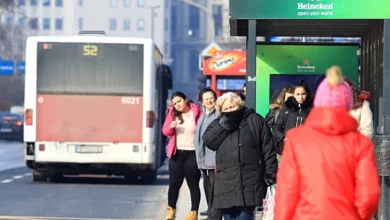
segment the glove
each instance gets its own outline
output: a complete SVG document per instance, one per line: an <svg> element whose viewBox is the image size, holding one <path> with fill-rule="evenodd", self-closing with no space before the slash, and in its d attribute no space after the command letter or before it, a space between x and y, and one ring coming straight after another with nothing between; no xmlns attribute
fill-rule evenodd
<svg viewBox="0 0 390 220"><path fill-rule="evenodd" d="M237 124L233 121L229 118L231 117L226 116L222 116L219 121L220 126L224 128L226 130L230 132L231 132L237 129L238 128L238 124Z"/></svg>
<svg viewBox="0 0 390 220"><path fill-rule="evenodd" d="M264 176L264 180L268 186L274 185L276 182L276 174L266 171L265 170Z"/></svg>

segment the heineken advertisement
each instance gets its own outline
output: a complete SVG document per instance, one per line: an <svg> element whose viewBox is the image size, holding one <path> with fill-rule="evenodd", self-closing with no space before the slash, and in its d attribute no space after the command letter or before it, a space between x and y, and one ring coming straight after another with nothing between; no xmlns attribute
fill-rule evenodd
<svg viewBox="0 0 390 220"><path fill-rule="evenodd" d="M315 45L305 44L301 45L266 44L262 45L257 45L256 70L256 111L264 117L269 111L269 105L271 101L275 100L285 86L295 84L300 80L304 80L308 83L313 95L317 87L324 78L325 70L333 65L339 65L342 69L344 74L357 83L359 71L358 68L358 57L357 52L360 46L356 45Z"/></svg>
<svg viewBox="0 0 390 220"><path fill-rule="evenodd" d="M230 11L231 19L390 19L390 0L229 0L230 6Z"/></svg>

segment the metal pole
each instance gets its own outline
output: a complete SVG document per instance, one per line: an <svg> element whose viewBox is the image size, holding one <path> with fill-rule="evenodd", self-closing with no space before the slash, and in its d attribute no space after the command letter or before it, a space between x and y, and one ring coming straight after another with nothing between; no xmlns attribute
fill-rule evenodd
<svg viewBox="0 0 390 220"><path fill-rule="evenodd" d="M212 29L208 31L208 40L212 41L210 42L215 42L215 23L213 15L208 8L198 3L194 2L191 0L180 0L183 2L200 9L204 11L207 15L209 20L208 24L210 24L209 29Z"/></svg>
<svg viewBox="0 0 390 220"><path fill-rule="evenodd" d="M153 42L154 40L154 25L155 11L154 12L155 8L153 6L151 9L152 16L151 19L151 36Z"/></svg>
<svg viewBox="0 0 390 220"><path fill-rule="evenodd" d="M255 109L256 107L256 20L248 20L248 31L246 45L246 58L247 56L246 63L247 67L246 68L247 73L245 74L247 75L246 80L246 103L248 108L252 108Z"/></svg>
<svg viewBox="0 0 390 220"><path fill-rule="evenodd" d="M156 16L155 8L156 9L160 8L160 6L158 5L154 5L156 6L145 6L145 7L150 9L151 11L151 38L154 42L154 19Z"/></svg>

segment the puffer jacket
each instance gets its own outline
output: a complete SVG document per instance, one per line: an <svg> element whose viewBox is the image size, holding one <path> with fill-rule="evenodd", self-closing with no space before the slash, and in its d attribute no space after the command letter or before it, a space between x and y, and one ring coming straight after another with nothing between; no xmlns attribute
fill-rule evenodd
<svg viewBox="0 0 390 220"><path fill-rule="evenodd" d="M304 124L287 132L285 145L277 176L274 220L371 220L378 208L380 192L374 147L369 139L357 131L357 122L344 108L336 108L323 107L312 109Z"/></svg>
<svg viewBox="0 0 390 220"><path fill-rule="evenodd" d="M361 107L350 111L350 113L358 122L358 131L370 138L372 138L374 132L373 125L373 119L372 112L370 108L369 103L368 101L364 101Z"/></svg>
<svg viewBox="0 0 390 220"><path fill-rule="evenodd" d="M311 101L307 101L301 104L297 103L294 97L290 97L286 102L284 107L280 111L279 115L272 129L274 137L276 142L276 146L278 154L282 155L283 148L283 144L285 137L286 132L292 128L298 127L303 124L313 105Z"/></svg>
<svg viewBox="0 0 390 220"><path fill-rule="evenodd" d="M265 120L252 109L241 109L242 113L234 119L230 117L226 118L222 116L213 121L208 127L203 136L204 142L207 147L216 152L216 166L214 199L213 203L215 209L249 206L261 206L265 195L267 187L267 183L272 184L275 182L277 167L276 153L273 144L271 132ZM253 125L253 131L251 130L250 123Z"/></svg>
<svg viewBox="0 0 390 220"><path fill-rule="evenodd" d="M215 108L208 113L210 114L202 114L198 121L198 123L196 129L194 144L195 142L196 157L199 170L200 169L207 170L216 168L215 167L215 152L209 149L205 146L204 147L203 139L203 135L210 123L218 117L219 115L215 109ZM207 112L205 110L205 108L203 112Z"/></svg>

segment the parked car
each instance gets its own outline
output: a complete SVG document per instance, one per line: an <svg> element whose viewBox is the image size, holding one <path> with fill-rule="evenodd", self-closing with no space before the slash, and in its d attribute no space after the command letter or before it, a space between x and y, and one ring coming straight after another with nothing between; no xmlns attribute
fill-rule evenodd
<svg viewBox="0 0 390 220"><path fill-rule="evenodd" d="M23 141L23 116L19 114L10 113L6 112L0 112L0 139Z"/></svg>

